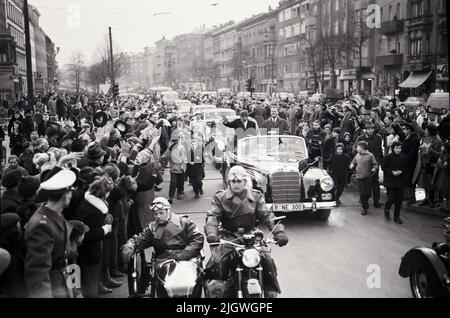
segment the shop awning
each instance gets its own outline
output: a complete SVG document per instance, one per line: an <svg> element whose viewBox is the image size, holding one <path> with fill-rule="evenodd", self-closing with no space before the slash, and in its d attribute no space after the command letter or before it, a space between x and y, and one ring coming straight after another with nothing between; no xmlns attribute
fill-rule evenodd
<svg viewBox="0 0 450 318"><path fill-rule="evenodd" d="M420 86L427 81L427 80L431 75L434 72L430 71L425 71L427 72L414 72L402 83L399 86L403 88L416 88Z"/></svg>

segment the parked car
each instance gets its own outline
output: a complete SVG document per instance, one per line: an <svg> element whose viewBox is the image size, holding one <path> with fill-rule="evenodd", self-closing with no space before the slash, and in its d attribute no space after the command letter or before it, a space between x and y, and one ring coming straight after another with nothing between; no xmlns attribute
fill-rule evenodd
<svg viewBox="0 0 450 318"><path fill-rule="evenodd" d="M266 135L244 138L238 141L236 152L226 151L222 171L224 187L226 187L227 174L230 168L235 165L242 165L248 171L248 185L264 193L268 208L276 213L312 212L323 220L328 220L332 208L336 206L333 180L324 169L319 168L309 163L308 152L305 140L301 137L280 135Z"/></svg>
<svg viewBox="0 0 450 318"><path fill-rule="evenodd" d="M443 114L447 113L450 108L449 99L449 93L432 93L428 99L426 105L427 107L440 108L443 110Z"/></svg>
<svg viewBox="0 0 450 318"><path fill-rule="evenodd" d="M317 93L315 94L313 94L309 99L310 102L318 103L322 103L325 102L326 97L325 94Z"/></svg>
<svg viewBox="0 0 450 318"><path fill-rule="evenodd" d="M193 105L190 110L190 112L192 115L196 113L197 112L201 112L208 109L217 109L217 106L213 105L209 105L203 104L201 105Z"/></svg>
<svg viewBox="0 0 450 318"><path fill-rule="evenodd" d="M414 110L421 106L426 105L426 100L420 97L408 97L403 103L406 107L407 110Z"/></svg>

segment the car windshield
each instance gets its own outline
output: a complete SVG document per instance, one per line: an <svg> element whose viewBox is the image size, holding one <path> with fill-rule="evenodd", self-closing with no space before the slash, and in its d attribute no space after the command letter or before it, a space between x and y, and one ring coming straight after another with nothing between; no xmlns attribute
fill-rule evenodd
<svg viewBox="0 0 450 318"><path fill-rule="evenodd" d="M261 137L241 140L238 145L238 149L237 153L240 160L251 162L288 162L293 163L298 162L308 157L306 146L303 138L272 136L259 136Z"/></svg>
<svg viewBox="0 0 450 318"><path fill-rule="evenodd" d="M220 110L222 111L205 112L204 115L204 120L207 121L221 120L223 118L221 117L226 117L228 119L234 118L236 115L236 113L232 110Z"/></svg>

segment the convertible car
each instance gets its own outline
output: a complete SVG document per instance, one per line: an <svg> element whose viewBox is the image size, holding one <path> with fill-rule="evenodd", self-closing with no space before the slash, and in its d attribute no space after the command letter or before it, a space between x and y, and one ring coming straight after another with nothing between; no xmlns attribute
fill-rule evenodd
<svg viewBox="0 0 450 318"><path fill-rule="evenodd" d="M323 220L328 220L332 208L336 206L334 186L334 182L325 170L314 166L316 162L309 163L307 147L304 139L300 137L279 135L249 137L242 139L238 142L236 152L226 151L224 157L222 172L224 187L227 187L226 179L229 169L235 165L242 165L248 172L248 184L255 189L264 193L267 206L275 213L312 212Z"/></svg>

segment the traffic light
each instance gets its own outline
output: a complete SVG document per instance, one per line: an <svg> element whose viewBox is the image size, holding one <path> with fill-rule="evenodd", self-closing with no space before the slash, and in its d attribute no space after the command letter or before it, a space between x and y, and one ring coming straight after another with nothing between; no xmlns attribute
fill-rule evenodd
<svg viewBox="0 0 450 318"><path fill-rule="evenodd" d="M252 80L251 78L247 80L247 85L246 87L248 92L252 92L253 86Z"/></svg>
<svg viewBox="0 0 450 318"><path fill-rule="evenodd" d="M119 84L114 84L113 87L113 96L118 96L120 91L119 90Z"/></svg>

